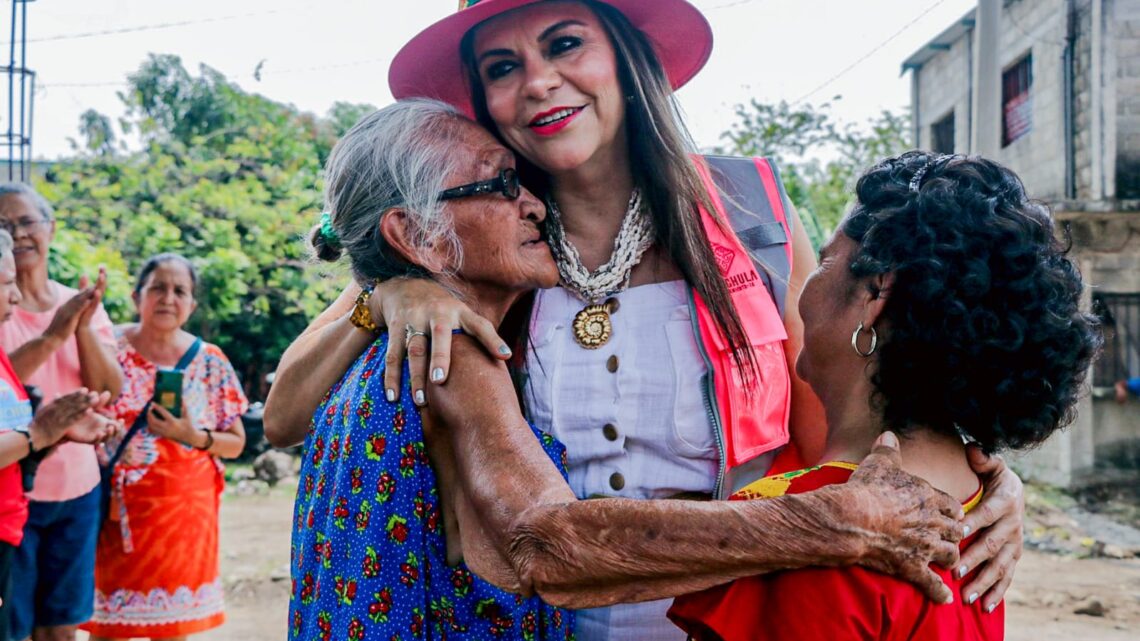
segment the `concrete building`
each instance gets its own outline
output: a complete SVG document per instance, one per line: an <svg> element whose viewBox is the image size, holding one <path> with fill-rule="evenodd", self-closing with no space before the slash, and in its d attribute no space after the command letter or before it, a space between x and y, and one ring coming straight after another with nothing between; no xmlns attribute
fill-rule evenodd
<svg viewBox="0 0 1140 641"><path fill-rule="evenodd" d="M1140 470L1140 401L1117 405L1109 392L1114 381L1129 376L1140 376L1140 0L981 0L978 6L907 59L901 69L911 74L915 140L918 147L953 153L980 153L1008 165L1021 175L1031 196L1050 203L1060 225L1071 234L1074 251L1089 285L1089 301L1109 326L1105 354L1090 373L1093 394L1082 402L1077 423L1019 462L1025 475L1066 487L1086 484L1122 470Z"/></svg>

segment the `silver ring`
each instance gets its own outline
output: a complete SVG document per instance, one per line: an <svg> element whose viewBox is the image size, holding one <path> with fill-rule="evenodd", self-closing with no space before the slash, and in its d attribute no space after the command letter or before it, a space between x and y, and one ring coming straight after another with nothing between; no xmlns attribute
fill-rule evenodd
<svg viewBox="0 0 1140 641"><path fill-rule="evenodd" d="M427 338L429 337L428 333L421 331L416 330L410 323L405 326L405 343L410 342L411 338L417 336L421 336Z"/></svg>

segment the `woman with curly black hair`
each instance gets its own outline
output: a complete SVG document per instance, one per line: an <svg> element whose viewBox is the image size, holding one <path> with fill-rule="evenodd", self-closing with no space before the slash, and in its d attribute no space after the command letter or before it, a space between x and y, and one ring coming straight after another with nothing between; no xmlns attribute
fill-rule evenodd
<svg viewBox="0 0 1140 641"><path fill-rule="evenodd" d="M977 157L945 156L913 151L878 164L863 175L856 187L858 202L820 254L820 264L805 284L799 305L805 325L805 341L795 369L823 400L829 427L825 455L816 467L763 479L739 491L733 498L754 499L805 492L830 484L844 483L879 435L888 429L900 435L904 469L962 501L967 510L980 500L981 487L967 460L965 442L975 442L987 451L1022 448L1037 444L1071 421L1087 369L1101 342L1096 319L1079 308L1082 279L1055 233L1050 211L1028 199L1019 177L998 163ZM818 568L748 578L677 600L670 616L697 639L1002 639L1004 630L1001 604L971 593L954 605L937 607L910 586L886 575L858 568ZM938 570L956 593L970 576Z"/></svg>

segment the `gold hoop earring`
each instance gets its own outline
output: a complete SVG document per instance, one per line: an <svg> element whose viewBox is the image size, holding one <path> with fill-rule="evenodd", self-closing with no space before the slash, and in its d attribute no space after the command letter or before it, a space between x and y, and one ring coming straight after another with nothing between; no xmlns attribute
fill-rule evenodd
<svg viewBox="0 0 1140 641"><path fill-rule="evenodd" d="M871 341L869 350L866 352L861 351L858 345L858 340L860 333L864 331L864 326L861 321L852 335L851 344L856 353L860 356L866 358L874 354L877 347L877 331L872 326L869 330L871 334Z"/></svg>

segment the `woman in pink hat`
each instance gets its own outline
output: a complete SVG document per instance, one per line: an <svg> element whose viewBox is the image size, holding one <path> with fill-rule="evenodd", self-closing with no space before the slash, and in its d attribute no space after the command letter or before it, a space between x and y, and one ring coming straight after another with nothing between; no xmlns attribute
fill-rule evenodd
<svg viewBox="0 0 1140 641"><path fill-rule="evenodd" d="M547 200L546 232L562 277L561 287L543 290L514 310L528 331L515 363L521 398L532 421L567 445L570 486L579 497L672 498L722 498L773 469L796 469L821 455L824 419L817 398L788 368L802 344L802 323L794 305L804 278L815 266L813 252L770 162L757 158L734 164L691 156L693 146L678 116L672 93L700 70L711 52L712 34L705 17L684 0L467 0L455 14L427 28L404 47L392 64L389 81L396 98L429 97L449 102L473 116L519 154L523 181ZM265 415L267 435L280 445L300 441L323 394L371 342L372 334L356 329L369 314L406 331L389 342L388 364L397 365L407 350L411 365L411 390L417 405L430 401L430 386L447 383L452 329L463 329L505 360L512 355L492 325L426 279L386 282L365 294L353 284L288 351L282 361ZM987 480L986 501L964 523L981 541L966 551L958 573L982 566L965 590L995 603L1007 588L1020 547L1020 481L995 458L977 469ZM664 617L668 601L581 611L578 632L583 639L684 638ZM400 367L387 367L387 397L398 396Z"/></svg>

